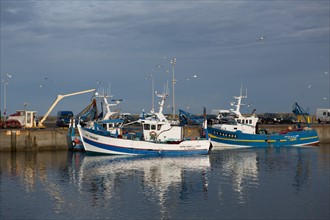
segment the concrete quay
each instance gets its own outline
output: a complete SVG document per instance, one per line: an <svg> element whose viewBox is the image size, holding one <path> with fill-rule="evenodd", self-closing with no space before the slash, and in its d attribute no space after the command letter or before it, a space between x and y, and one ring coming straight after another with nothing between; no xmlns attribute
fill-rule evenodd
<svg viewBox="0 0 330 220"><path fill-rule="evenodd" d="M68 144L66 138L67 133L67 129L59 128L48 128L44 129L0 129L0 151L27 151L50 150L68 150Z"/></svg>
<svg viewBox="0 0 330 220"><path fill-rule="evenodd" d="M68 131L67 128L61 128L53 127L55 128L37 129L0 129L0 151L31 151L54 150L68 150L68 145L66 137ZM312 124L311 127L317 131L321 143L330 143L330 124ZM276 125L262 124L259 128L267 129L271 132L276 132L287 129L288 127L294 125Z"/></svg>

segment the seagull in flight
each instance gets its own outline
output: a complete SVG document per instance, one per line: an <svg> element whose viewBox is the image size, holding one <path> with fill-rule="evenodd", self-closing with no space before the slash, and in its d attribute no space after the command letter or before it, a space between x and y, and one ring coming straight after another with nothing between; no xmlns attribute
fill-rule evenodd
<svg viewBox="0 0 330 220"><path fill-rule="evenodd" d="M307 89L308 88L309 90L312 86L312 85L313 84L308 85Z"/></svg>
<svg viewBox="0 0 330 220"><path fill-rule="evenodd" d="M266 37L264 36L260 36L257 40L257 42L259 42L263 41Z"/></svg>

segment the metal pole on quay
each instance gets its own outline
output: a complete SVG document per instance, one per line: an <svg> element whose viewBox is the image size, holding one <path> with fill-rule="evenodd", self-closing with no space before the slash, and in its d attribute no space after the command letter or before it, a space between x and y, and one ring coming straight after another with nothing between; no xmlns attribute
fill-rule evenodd
<svg viewBox="0 0 330 220"><path fill-rule="evenodd" d="M6 96L7 96L6 86L10 84L5 80L4 76L3 78L3 73L0 73L0 92L3 92L2 91L2 84L3 86L4 98L3 103L4 101L3 106L4 121L6 120L7 108L7 100ZM1 112L2 113L1 109L2 103L1 97L1 93L0 94L0 122L2 118ZM12 78L12 75L8 73L6 74L5 74L8 78Z"/></svg>

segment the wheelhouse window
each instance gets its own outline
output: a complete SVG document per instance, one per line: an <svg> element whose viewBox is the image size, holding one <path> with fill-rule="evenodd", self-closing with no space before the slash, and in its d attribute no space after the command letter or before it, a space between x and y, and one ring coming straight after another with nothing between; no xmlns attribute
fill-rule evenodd
<svg viewBox="0 0 330 220"><path fill-rule="evenodd" d="M144 130L150 130L150 124L144 124Z"/></svg>
<svg viewBox="0 0 330 220"><path fill-rule="evenodd" d="M151 130L156 130L156 125L151 125Z"/></svg>
<svg viewBox="0 0 330 220"><path fill-rule="evenodd" d="M162 125L160 124L157 125L157 130L159 131L160 130Z"/></svg>

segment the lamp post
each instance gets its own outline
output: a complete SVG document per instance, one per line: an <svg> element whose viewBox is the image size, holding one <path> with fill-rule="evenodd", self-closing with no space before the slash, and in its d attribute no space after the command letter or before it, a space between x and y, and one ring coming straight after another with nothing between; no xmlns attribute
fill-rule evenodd
<svg viewBox="0 0 330 220"><path fill-rule="evenodd" d="M174 120L175 116L175 91L174 86L176 82L174 75L174 67L176 63L176 58L172 58L174 59L171 59L170 63L172 64L172 117Z"/></svg>
<svg viewBox="0 0 330 220"><path fill-rule="evenodd" d="M6 101L6 87L8 84L8 82L4 82L3 85L4 83L4 121L6 121L7 110Z"/></svg>
<svg viewBox="0 0 330 220"><path fill-rule="evenodd" d="M4 107L3 115L4 113L4 121L6 120L7 108L7 96L6 98L7 94L6 95L7 91L7 88L6 88L9 83L4 79L2 75L4 74L0 73L1 83L0 81L1 86L3 83L4 98L3 103L4 101L3 109ZM12 75L7 73L6 75L8 78L12 78ZM1 116L1 108L0 110L0 118ZM1 103L1 97L0 99L0 105Z"/></svg>

